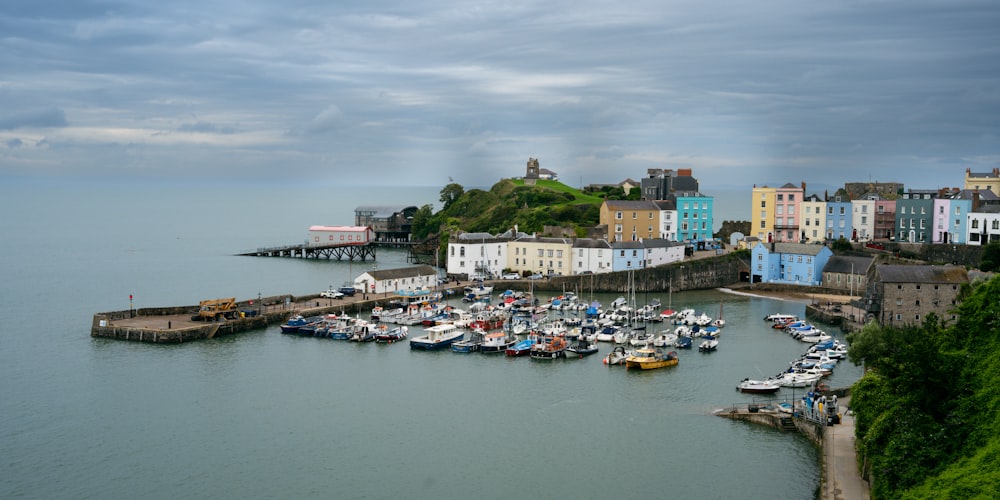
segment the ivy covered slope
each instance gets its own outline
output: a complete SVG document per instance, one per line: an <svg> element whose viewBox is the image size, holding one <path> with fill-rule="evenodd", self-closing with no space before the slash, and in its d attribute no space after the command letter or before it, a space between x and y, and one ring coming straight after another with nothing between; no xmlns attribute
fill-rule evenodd
<svg viewBox="0 0 1000 500"><path fill-rule="evenodd" d="M856 363L865 362L866 374L852 389L851 408L855 413L859 459L871 467L873 498L954 499L997 498L1000 487L1000 275L986 282L977 282L965 289L958 310L960 318L954 325L944 328L932 316L921 326L895 328L870 325L850 335L850 359Z"/></svg>
<svg viewBox="0 0 1000 500"><path fill-rule="evenodd" d="M440 231L445 234L453 230L498 234L517 226L520 231L541 234L545 225L577 228L577 234L582 235L582 228L598 225L599 219L599 209L604 200L603 196L590 195L556 181L539 180L534 187L525 185L522 180L505 179L498 182L487 191L476 189L465 191L463 187L453 183L444 187L441 192L442 209L433 214L431 205L423 205L414 216L413 225L414 238L422 240Z"/></svg>

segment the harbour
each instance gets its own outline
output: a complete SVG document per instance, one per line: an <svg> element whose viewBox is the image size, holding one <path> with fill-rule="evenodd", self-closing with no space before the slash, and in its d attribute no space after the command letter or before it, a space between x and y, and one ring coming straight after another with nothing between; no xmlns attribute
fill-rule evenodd
<svg viewBox="0 0 1000 500"><path fill-rule="evenodd" d="M678 366L655 370L629 370L600 363L609 346L586 358L543 361L499 355L410 350L406 343L362 343L282 334L277 323L236 334L174 344L121 341L89 335L95 311L137 311L231 295L277 314L284 294L302 298L340 284L351 274L351 263L320 259L268 259L233 257L232 249L256 246L264 233L291 242L304 224L288 220L285 200L269 197L271 190L205 191L180 211L153 224L141 214L122 213L120 207L141 201L171 207L178 193L160 187L152 192L116 191L114 197L94 199L87 191L56 190L52 193L84 207L70 215L46 206L39 193L6 191L4 201L28 208L37 224L15 225L17 253L2 298L15 316L4 328L2 358L4 406L0 445L7 473L0 480L3 497L294 498L359 497L466 498L471 487L490 499L517 497L527 490L540 497L642 495L653 489L677 497L712 498L813 498L820 487L821 451L802 435L713 416L716 410L755 399L734 391L739 380L775 374L806 349L803 344L769 328L760 318L775 311L804 315L804 302L725 294L712 290L673 293L673 305L714 312L724 299L727 324L716 353L681 352ZM265 215L252 233L217 233L189 225L194 215L218 207L245 213L249 203ZM860 376L860 369L842 361L827 384L844 387ZM43 229L59 222L75 230L73 247L60 245ZM408 265L405 250L379 249L379 268ZM594 297L608 304L621 294L595 293ZM561 291L535 291L543 301ZM415 204L437 192L417 193ZM301 207L316 214L323 207Z"/></svg>

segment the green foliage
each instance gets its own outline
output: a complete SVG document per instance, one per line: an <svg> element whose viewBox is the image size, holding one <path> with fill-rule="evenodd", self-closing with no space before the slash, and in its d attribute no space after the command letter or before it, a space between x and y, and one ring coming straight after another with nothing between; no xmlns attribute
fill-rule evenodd
<svg viewBox="0 0 1000 500"><path fill-rule="evenodd" d="M842 237L833 242L832 247L833 252L848 252L853 250L853 245L849 241Z"/></svg>
<svg viewBox="0 0 1000 500"><path fill-rule="evenodd" d="M464 194L464 187L456 183L451 183L442 188L440 200L443 205L443 210L446 210Z"/></svg>
<svg viewBox="0 0 1000 500"><path fill-rule="evenodd" d="M1000 269L1000 242L991 242L983 248L979 269L985 272L994 272Z"/></svg>
<svg viewBox="0 0 1000 500"><path fill-rule="evenodd" d="M575 228L595 226L598 222L600 205L603 199L587 195L556 181L539 180L535 186L524 185L523 181L502 180L486 191L475 189L469 190L446 202L446 207L432 217L427 225L433 227L432 232L448 220L453 222L445 225L442 230L459 230L497 234L511 229L516 225L523 232L542 232L544 225L557 225ZM448 185L442 192L442 202L447 194L455 194L459 190Z"/></svg>
<svg viewBox="0 0 1000 500"><path fill-rule="evenodd" d="M958 308L960 319L952 326L945 329L932 314L923 325L898 328L869 325L850 335L849 360L866 365L866 375L852 388L851 407L854 411L859 455L870 464L873 478L872 498L992 498L1000 486L1000 361L1000 276L972 287Z"/></svg>
<svg viewBox="0 0 1000 500"><path fill-rule="evenodd" d="M436 227L432 227L431 223L433 216L432 206L429 203L422 206L414 213L412 223L412 229L413 237L417 240L424 240L432 230L436 230Z"/></svg>

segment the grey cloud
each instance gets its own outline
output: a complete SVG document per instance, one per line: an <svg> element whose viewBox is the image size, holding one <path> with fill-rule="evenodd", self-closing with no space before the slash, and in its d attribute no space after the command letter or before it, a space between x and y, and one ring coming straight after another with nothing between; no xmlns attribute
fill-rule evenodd
<svg viewBox="0 0 1000 500"><path fill-rule="evenodd" d="M69 124L66 119L64 111L58 108L50 107L51 108L38 109L27 111L5 116L0 116L0 130L12 130L24 128L44 128L65 127Z"/></svg>

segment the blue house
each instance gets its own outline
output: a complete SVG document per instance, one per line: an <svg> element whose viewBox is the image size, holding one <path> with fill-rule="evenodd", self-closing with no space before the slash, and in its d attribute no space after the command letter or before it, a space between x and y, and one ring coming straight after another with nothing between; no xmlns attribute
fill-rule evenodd
<svg viewBox="0 0 1000 500"><path fill-rule="evenodd" d="M829 248L824 245L793 243L772 243L758 242L752 249L751 278L753 282L792 284L812 286L819 286L822 281L822 271L833 254Z"/></svg>
<svg viewBox="0 0 1000 500"><path fill-rule="evenodd" d="M612 243L612 270L616 272L634 269L645 268L645 248L642 242L638 241L617 241Z"/></svg>
<svg viewBox="0 0 1000 500"><path fill-rule="evenodd" d="M713 219L714 209L713 205L714 199L710 196L706 196L696 191L679 191L675 193L678 224L677 225L677 241L707 241L713 239Z"/></svg>
<svg viewBox="0 0 1000 500"><path fill-rule="evenodd" d="M827 216L826 220L827 224L826 235L827 239L836 240L842 238L850 240L852 237L852 205L850 200L842 201L841 197L837 196L833 201L827 200Z"/></svg>

